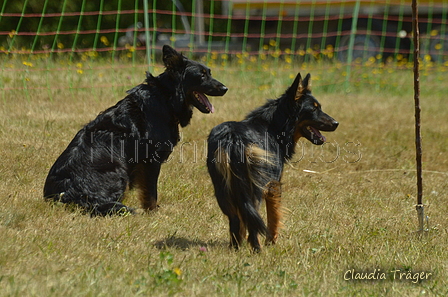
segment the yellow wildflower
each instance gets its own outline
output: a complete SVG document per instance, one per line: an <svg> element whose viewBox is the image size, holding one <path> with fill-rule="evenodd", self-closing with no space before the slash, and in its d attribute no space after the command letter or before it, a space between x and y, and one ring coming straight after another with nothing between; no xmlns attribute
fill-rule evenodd
<svg viewBox="0 0 448 297"><path fill-rule="evenodd" d="M108 46L110 44L106 36L101 36L100 40L104 45Z"/></svg>
<svg viewBox="0 0 448 297"><path fill-rule="evenodd" d="M180 276L182 274L182 270L179 268L174 268L173 271L177 276Z"/></svg>

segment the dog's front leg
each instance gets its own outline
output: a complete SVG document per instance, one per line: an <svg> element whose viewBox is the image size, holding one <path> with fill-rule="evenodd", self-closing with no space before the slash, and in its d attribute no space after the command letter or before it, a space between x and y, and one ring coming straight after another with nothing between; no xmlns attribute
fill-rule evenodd
<svg viewBox="0 0 448 297"><path fill-rule="evenodd" d="M141 204L142 208L146 211L156 210L157 206L157 186L159 174L160 173L161 163L155 162L153 163L145 164L142 171L140 173L141 175L139 179L140 181L138 186L139 190L139 197Z"/></svg>
<svg viewBox="0 0 448 297"><path fill-rule="evenodd" d="M264 198L266 203L268 227L268 232L266 240L266 244L275 244L277 240L278 236L278 230L281 225L282 210L281 209L281 183L277 181L270 181L265 187L264 194Z"/></svg>

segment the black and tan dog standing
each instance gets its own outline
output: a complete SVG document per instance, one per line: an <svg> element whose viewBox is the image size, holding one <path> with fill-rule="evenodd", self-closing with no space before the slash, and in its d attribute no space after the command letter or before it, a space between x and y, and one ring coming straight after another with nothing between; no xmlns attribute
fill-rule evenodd
<svg viewBox="0 0 448 297"><path fill-rule="evenodd" d="M216 198L222 211L229 219L231 246L238 248L249 231L248 240L253 250L260 251L260 245L257 234L265 235L267 243L276 243L281 215L281 179L284 163L293 156L295 145L299 138L303 137L316 145L321 145L327 140L319 131L334 131L338 126L338 122L321 110L321 106L311 93L310 73L303 80L299 73L292 84L282 96L275 100L270 100L264 105L251 112L242 122L225 122L213 128L208 139L208 146L207 165L214 186ZM262 200L266 201L267 215L267 228L258 211Z"/></svg>

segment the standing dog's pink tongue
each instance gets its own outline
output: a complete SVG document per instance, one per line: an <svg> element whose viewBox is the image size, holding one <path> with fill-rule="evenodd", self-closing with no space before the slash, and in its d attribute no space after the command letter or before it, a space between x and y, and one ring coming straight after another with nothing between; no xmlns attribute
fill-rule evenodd
<svg viewBox="0 0 448 297"><path fill-rule="evenodd" d="M212 113L214 113L214 108L213 106L208 99L203 93L196 92L196 93L198 96L197 97L202 104L206 106L207 109Z"/></svg>

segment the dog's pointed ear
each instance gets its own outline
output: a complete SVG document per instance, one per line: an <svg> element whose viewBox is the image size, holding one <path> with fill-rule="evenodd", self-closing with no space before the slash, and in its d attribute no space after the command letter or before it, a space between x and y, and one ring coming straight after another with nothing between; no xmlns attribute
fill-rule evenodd
<svg viewBox="0 0 448 297"><path fill-rule="evenodd" d="M293 91L295 90L294 100L296 101L296 100L300 99L301 95L300 91L302 88L302 82L303 84L302 78L300 72L299 72L296 77L292 85L291 84L291 88Z"/></svg>
<svg viewBox="0 0 448 297"><path fill-rule="evenodd" d="M163 54L163 62L166 68L169 69L177 69L184 66L184 59L183 55L179 53L170 46L168 45L164 45L162 50Z"/></svg>
<svg viewBox="0 0 448 297"><path fill-rule="evenodd" d="M296 89L294 100L296 101L300 99L303 95L307 93L311 93L311 77L310 73L307 74L305 78L305 79L302 80L300 73L299 73L296 78L295 83L294 81L293 86L296 82Z"/></svg>
<svg viewBox="0 0 448 297"><path fill-rule="evenodd" d="M303 81L304 92L308 92L311 93L311 77L310 73L308 73Z"/></svg>

